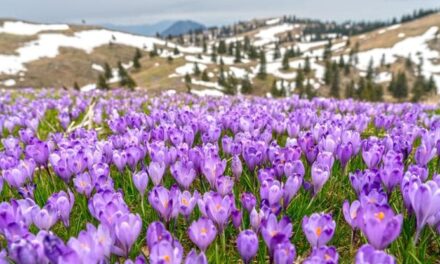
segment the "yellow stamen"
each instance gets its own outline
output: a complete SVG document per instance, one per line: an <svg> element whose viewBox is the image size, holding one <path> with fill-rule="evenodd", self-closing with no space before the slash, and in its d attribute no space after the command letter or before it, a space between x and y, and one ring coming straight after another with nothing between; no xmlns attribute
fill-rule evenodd
<svg viewBox="0 0 440 264"><path fill-rule="evenodd" d="M321 227L317 227L315 231L316 234L319 238L322 233L322 231Z"/></svg>
<svg viewBox="0 0 440 264"><path fill-rule="evenodd" d="M206 235L207 233L207 229L205 228L201 228L200 234L201 232L202 235Z"/></svg>
<svg viewBox="0 0 440 264"><path fill-rule="evenodd" d="M165 255L164 257L164 261L167 263L168 263L172 260L171 259L169 255Z"/></svg>
<svg viewBox="0 0 440 264"><path fill-rule="evenodd" d="M376 218L382 221L385 217L385 214L382 212L378 212L380 213L376 213L375 216Z"/></svg>
<svg viewBox="0 0 440 264"><path fill-rule="evenodd" d="M188 206L189 204L188 200L184 198L183 197L181 201L183 205Z"/></svg>

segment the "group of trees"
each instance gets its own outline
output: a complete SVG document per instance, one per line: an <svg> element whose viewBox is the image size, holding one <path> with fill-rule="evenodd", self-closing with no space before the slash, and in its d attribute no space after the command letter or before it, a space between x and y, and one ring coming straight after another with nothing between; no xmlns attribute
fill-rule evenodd
<svg viewBox="0 0 440 264"><path fill-rule="evenodd" d="M132 90L137 86L136 82L134 80L119 60L117 66L117 72L119 79L119 85L122 87L126 87ZM110 65L105 61L104 68L104 72L98 75L98 79L96 85L98 89L108 90L110 87L108 81L114 77L113 71ZM140 59L142 58L142 52L138 49L136 49L134 54L132 63L135 70L139 70L141 67Z"/></svg>

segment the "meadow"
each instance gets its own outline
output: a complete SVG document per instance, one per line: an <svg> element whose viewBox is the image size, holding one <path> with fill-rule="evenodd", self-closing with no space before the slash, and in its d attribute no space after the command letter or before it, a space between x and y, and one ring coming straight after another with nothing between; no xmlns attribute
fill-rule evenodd
<svg viewBox="0 0 440 264"><path fill-rule="evenodd" d="M181 93L170 93L152 97L143 91L130 92L126 90L80 92L48 89L25 89L18 91L1 91L0 96L0 126L1 136L0 169L0 263L313 263L440 263L440 178L438 174L440 149L440 119L438 107L413 103L391 104L317 98L306 100L295 96L279 99L250 96L199 97Z"/></svg>

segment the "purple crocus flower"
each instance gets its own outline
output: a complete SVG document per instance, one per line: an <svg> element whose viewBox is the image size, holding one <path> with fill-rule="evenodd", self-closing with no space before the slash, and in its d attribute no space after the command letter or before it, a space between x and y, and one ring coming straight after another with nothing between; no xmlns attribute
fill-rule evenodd
<svg viewBox="0 0 440 264"><path fill-rule="evenodd" d="M336 226L335 222L332 218L330 214L315 213L308 217L306 216L303 218L302 225L303 232L305 233L307 239L312 246L312 247L316 248L327 244L327 242L331 240L334 234Z"/></svg>
<svg viewBox="0 0 440 264"><path fill-rule="evenodd" d="M280 243L275 246L273 257L274 263L279 264L293 264L296 256L296 251L294 245L288 241L284 241L283 243Z"/></svg>
<svg viewBox="0 0 440 264"><path fill-rule="evenodd" d="M215 157L206 157L203 162L201 169L204 175L208 181L212 189L213 188L215 187L216 179L224 173L226 166L226 160L220 160L219 158Z"/></svg>
<svg viewBox="0 0 440 264"><path fill-rule="evenodd" d="M47 164L49 155L49 148L46 142L38 141L31 145L27 145L25 149L26 157L31 158L35 161L38 166L44 166Z"/></svg>
<svg viewBox="0 0 440 264"><path fill-rule="evenodd" d="M131 248L134 243L139 235L142 227L142 221L139 215L129 214L121 216L115 224L114 229L115 235L119 246L121 251L124 256L128 256Z"/></svg>
<svg viewBox="0 0 440 264"><path fill-rule="evenodd" d="M216 189L219 194L223 196L227 195L232 193L233 185L234 187L234 182L232 179L232 178L225 176L221 176L217 178L216 183Z"/></svg>
<svg viewBox="0 0 440 264"><path fill-rule="evenodd" d="M188 254L185 260L184 264L208 264L208 261L204 253L205 252L200 252L200 254L196 254L198 253L194 250L196 249L192 249Z"/></svg>
<svg viewBox="0 0 440 264"><path fill-rule="evenodd" d="M416 150L414 157L418 165L425 166L429 163L431 159L433 159L437 152L436 147L432 148L430 144L428 144L422 143Z"/></svg>
<svg viewBox="0 0 440 264"><path fill-rule="evenodd" d="M254 231L250 230L245 230L241 232L240 233L237 238L237 248L242 260L246 264L250 263L251 261L255 256L258 250L259 244L258 238Z"/></svg>
<svg viewBox="0 0 440 264"><path fill-rule="evenodd" d="M170 241L173 239L171 234L170 233L165 227L162 222L155 221L150 224L147 229L147 234L146 238L148 249L151 250L153 246L163 240L167 240Z"/></svg>
<svg viewBox="0 0 440 264"><path fill-rule="evenodd" d="M152 161L148 166L147 171L148 169L148 173L154 185L157 186L160 184L164 175L166 167L165 163L161 162L156 162Z"/></svg>
<svg viewBox="0 0 440 264"><path fill-rule="evenodd" d="M179 213L183 215L186 219L189 219L189 217L193 210L200 196L198 192L196 191L195 191L193 196L189 191L183 191L180 195L179 199L180 201Z"/></svg>
<svg viewBox="0 0 440 264"><path fill-rule="evenodd" d="M255 167L261 163L263 159L263 154L257 147L251 146L246 146L243 151L243 157L248 167L250 172L254 171Z"/></svg>
<svg viewBox="0 0 440 264"><path fill-rule="evenodd" d="M420 181L413 181L409 187L408 195L411 206L416 216L417 220L417 229L416 240L426 223L429 218L435 215L440 212L440 188L437 182L432 180L425 183L421 183Z"/></svg>
<svg viewBox="0 0 440 264"><path fill-rule="evenodd" d="M241 200L240 198L243 208L244 208L250 213L255 206L256 204L256 200L255 196L251 193L247 192L245 192L241 194Z"/></svg>
<svg viewBox="0 0 440 264"><path fill-rule="evenodd" d="M361 247L357 252L355 260L355 264L374 264L378 263L389 264L394 264L396 263L394 257L380 250L376 250L372 245L366 244Z"/></svg>
<svg viewBox="0 0 440 264"><path fill-rule="evenodd" d="M302 185L303 179L300 175L297 175L288 177L284 185L283 186L283 199L284 197L283 204L284 208L287 208L290 203L301 187Z"/></svg>
<svg viewBox="0 0 440 264"><path fill-rule="evenodd" d="M150 191L148 199L151 205L159 214L163 219L167 222L173 217L177 216L179 208L179 197L177 192L177 188L173 187L170 191L161 185L156 186Z"/></svg>
<svg viewBox="0 0 440 264"><path fill-rule="evenodd" d="M198 220L193 222L190 227L189 226L188 233L189 237L194 244L201 250L205 252L208 247L213 241L215 238L217 234L217 229L214 224L211 220L204 217L203 217Z"/></svg>
<svg viewBox="0 0 440 264"><path fill-rule="evenodd" d="M337 158L341 163L342 168L345 168L346 165L351 158L354 154L353 146L351 142L347 143L349 144L339 144L336 150L336 156Z"/></svg>
<svg viewBox="0 0 440 264"><path fill-rule="evenodd" d="M34 207L32 214L33 223L40 229L49 230L58 220L58 212L54 206L55 205L48 204L48 205L41 209L37 207Z"/></svg>
<svg viewBox="0 0 440 264"><path fill-rule="evenodd" d="M265 214L261 209L258 213L254 206L250 214L250 221L252 228L255 232L259 232L261 225L262 222L265 216Z"/></svg>
<svg viewBox="0 0 440 264"><path fill-rule="evenodd" d="M206 197L205 205L207 216L218 226L219 232L223 232L223 231L229 220L233 207L233 202L232 198L228 195L223 197L217 193L210 193L212 194Z"/></svg>
<svg viewBox="0 0 440 264"><path fill-rule="evenodd" d="M376 168L381 160L384 149L383 145L373 144L370 147L368 144L364 144L362 154L363 159L368 168L371 169Z"/></svg>
<svg viewBox="0 0 440 264"><path fill-rule="evenodd" d="M360 228L367 238L370 244L377 249L381 250L385 248L397 238L401 232L401 228L403 220L403 216L401 214L395 215L392 209L387 205L380 206L373 204L371 204L363 208L363 215L361 224Z"/></svg>
<svg viewBox="0 0 440 264"><path fill-rule="evenodd" d="M288 217L284 217L278 222L276 217L274 214L270 214L267 218L262 221L261 233L266 244L271 252L273 252L274 247L279 243L283 242L289 239L292 235L292 229L293 227Z"/></svg>
<svg viewBox="0 0 440 264"><path fill-rule="evenodd" d="M133 183L140 194L142 198L143 197L147 188L148 184L148 174L144 171L140 171L133 174Z"/></svg>
<svg viewBox="0 0 440 264"><path fill-rule="evenodd" d="M234 155L231 161L231 167L232 173L235 179L238 180L240 177L242 173L243 169L242 163L239 157L240 156Z"/></svg>
<svg viewBox="0 0 440 264"><path fill-rule="evenodd" d="M335 247L331 246L332 247L323 246L318 248L313 248L312 251L311 255L302 263L305 264L316 264L320 263L333 264L337 264L339 259L339 256L337 252Z"/></svg>
<svg viewBox="0 0 440 264"><path fill-rule="evenodd" d="M83 172L85 173L78 174L73 180L74 185L77 192L85 195L89 198L93 190L94 184L92 179L89 173L87 172Z"/></svg>
<svg viewBox="0 0 440 264"><path fill-rule="evenodd" d="M358 228L361 215L360 215L362 211L361 203L360 202L356 200L350 205L348 201L346 199L343 204L343 208L342 209L345 220L352 228L353 229Z"/></svg>
<svg viewBox="0 0 440 264"><path fill-rule="evenodd" d="M171 167L171 173L179 185L185 189L189 189L196 176L196 171L194 168L193 162L188 160L177 160Z"/></svg>
<svg viewBox="0 0 440 264"><path fill-rule="evenodd" d="M242 211L237 209L233 209L231 213L231 218L233 226L238 230L239 230L242 222Z"/></svg>
<svg viewBox="0 0 440 264"><path fill-rule="evenodd" d="M313 192L315 196L323 187L329 178L331 173L329 167L320 164L316 162L312 164L311 173L313 188Z"/></svg>
<svg viewBox="0 0 440 264"><path fill-rule="evenodd" d="M180 264L183 259L183 249L179 242L175 241L162 240L153 246L150 255L150 264L160 264L164 263L175 264Z"/></svg>
<svg viewBox="0 0 440 264"><path fill-rule="evenodd" d="M51 204L58 212L58 216L63 222L66 227L70 226L69 225L70 213L72 209L74 204L75 198L72 192L69 189L68 194L66 192L62 191L58 193L53 194L48 200L48 204Z"/></svg>

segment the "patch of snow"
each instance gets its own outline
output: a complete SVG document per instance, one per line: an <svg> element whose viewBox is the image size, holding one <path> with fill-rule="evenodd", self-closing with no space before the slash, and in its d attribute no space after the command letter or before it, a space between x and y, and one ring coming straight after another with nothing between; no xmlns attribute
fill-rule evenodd
<svg viewBox="0 0 440 264"><path fill-rule="evenodd" d="M44 57L52 58L58 56L60 47L69 47L83 50L88 53L92 52L97 47L111 43L125 45L147 50L152 50L155 45L165 45L165 41L151 37L139 36L126 33L118 32L107 30L87 30L78 32L71 36L56 33L50 34L47 33L40 34L38 39L28 43L16 50L17 55L0 55L0 73L13 74L26 70L24 64L30 62L37 60ZM178 47L181 52L195 52L201 50L201 48L195 47ZM176 45L168 43L168 47L175 47Z"/></svg>
<svg viewBox="0 0 440 264"><path fill-rule="evenodd" d="M366 71L371 60L373 60L373 67L377 67L380 66L382 56L385 55L385 63L388 64L394 63L399 57L406 57L411 53L413 57L415 56L423 60L423 65L422 72L428 79L431 75L435 76L437 87L440 87L440 77L434 75L440 73L440 64L433 64L432 60L440 57L440 52L430 49L427 42L435 38L438 28L439 27L434 26L430 28L422 35L413 37L409 37L398 42L392 48L378 48L358 53L359 63L355 66L361 70ZM344 59L348 59L348 55L347 57Z"/></svg>
<svg viewBox="0 0 440 264"><path fill-rule="evenodd" d="M329 42L327 41L318 41L314 42L301 42L295 45L300 49L301 52L304 52L312 49L318 47L326 45Z"/></svg>
<svg viewBox="0 0 440 264"><path fill-rule="evenodd" d="M80 89L82 92L86 92L94 90L97 88L96 85L97 84L90 84L86 85L80 88Z"/></svg>
<svg viewBox="0 0 440 264"><path fill-rule="evenodd" d="M219 97L225 95L220 91L212 89L205 89L203 90L191 90L191 93L196 95L199 96L210 96Z"/></svg>
<svg viewBox="0 0 440 264"><path fill-rule="evenodd" d="M104 69L101 65L97 64L92 64L92 69L93 69L100 72L104 72Z"/></svg>
<svg viewBox="0 0 440 264"><path fill-rule="evenodd" d="M385 29L389 30L393 30L397 29L401 27L401 24L397 24L390 26Z"/></svg>
<svg viewBox="0 0 440 264"><path fill-rule="evenodd" d="M176 92L176 91L172 89L165 91L162 93L165 95L171 96L177 93Z"/></svg>
<svg viewBox="0 0 440 264"><path fill-rule="evenodd" d="M254 41L254 45L257 46L263 46L273 42L279 41L276 35L292 30L294 26L290 24L280 24L282 25L278 25L263 29L255 35L256 41Z"/></svg>
<svg viewBox="0 0 440 264"><path fill-rule="evenodd" d="M240 79L244 78L247 74L247 70L242 68L235 67L231 67L229 68L231 72L236 78L240 78Z"/></svg>
<svg viewBox="0 0 440 264"><path fill-rule="evenodd" d="M40 32L45 31L62 31L67 30L71 27L65 24L33 24L20 21L7 21L3 23L3 24L0 28L0 33L5 33L19 35L34 35Z"/></svg>
<svg viewBox="0 0 440 264"><path fill-rule="evenodd" d="M216 82L210 82L199 80L192 80L192 84L193 84L205 87L217 89L219 90L223 90L223 87L221 86Z"/></svg>
<svg viewBox="0 0 440 264"><path fill-rule="evenodd" d="M276 18L268 20L264 23L267 25L271 25L278 24L280 22L280 18Z"/></svg>
<svg viewBox="0 0 440 264"><path fill-rule="evenodd" d="M157 62L153 65L156 67L160 66L161 65Z"/></svg>
<svg viewBox="0 0 440 264"><path fill-rule="evenodd" d="M186 63L186 64L175 69L175 72L177 76L184 76L187 74L192 74L194 71L195 64L193 63ZM198 64L200 71L204 71L207 67L206 65L202 64Z"/></svg>
<svg viewBox="0 0 440 264"><path fill-rule="evenodd" d="M390 82L392 78L392 74L388 72L382 72L376 75L374 80L376 84L377 83Z"/></svg>
<svg viewBox="0 0 440 264"><path fill-rule="evenodd" d="M5 86L10 87L15 85L16 83L17 82L13 79L9 79L3 82L4 87Z"/></svg>
<svg viewBox="0 0 440 264"><path fill-rule="evenodd" d="M400 33L399 32L398 37L401 38L405 37L405 33Z"/></svg>

